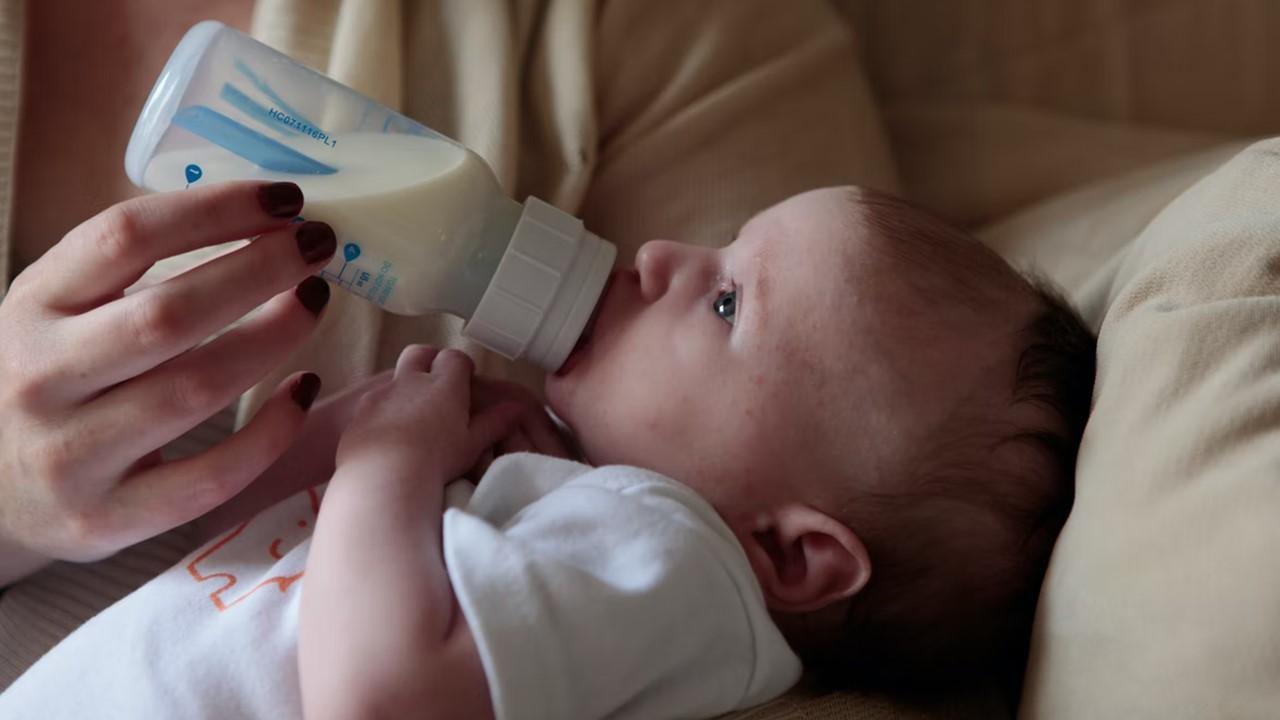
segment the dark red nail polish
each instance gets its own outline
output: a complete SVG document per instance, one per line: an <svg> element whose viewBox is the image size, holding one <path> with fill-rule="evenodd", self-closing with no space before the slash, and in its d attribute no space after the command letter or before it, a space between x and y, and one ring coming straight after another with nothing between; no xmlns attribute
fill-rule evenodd
<svg viewBox="0 0 1280 720"><path fill-rule="evenodd" d="M291 399L304 410L309 409L319 393L321 386L321 379L316 373L306 372L295 381L290 391Z"/></svg>
<svg viewBox="0 0 1280 720"><path fill-rule="evenodd" d="M257 193L260 205L265 212L273 217L282 218L290 218L298 215L302 209L304 201L302 191L296 184L289 182L278 182L262 185L258 188Z"/></svg>
<svg viewBox="0 0 1280 720"><path fill-rule="evenodd" d="M299 252L307 264L312 264L329 258L336 252L336 237L331 227L322 222L307 221L299 225L295 236Z"/></svg>
<svg viewBox="0 0 1280 720"><path fill-rule="evenodd" d="M314 315L318 316L329 300L330 290L328 283L318 277L312 276L303 280L295 289L295 295L306 309Z"/></svg>

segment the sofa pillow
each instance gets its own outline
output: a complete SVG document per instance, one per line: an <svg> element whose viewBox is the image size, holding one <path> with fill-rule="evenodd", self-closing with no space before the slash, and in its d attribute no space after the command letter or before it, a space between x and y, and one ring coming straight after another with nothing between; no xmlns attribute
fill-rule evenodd
<svg viewBox="0 0 1280 720"><path fill-rule="evenodd" d="M1251 144L1247 140L1216 145L1212 148L1187 153L1055 195L977 231L979 238L1015 266L1034 269L1063 288L1096 332L1101 322L1110 281L1117 266L1144 228L1175 198Z"/></svg>
<svg viewBox="0 0 1280 720"><path fill-rule="evenodd" d="M1021 710L1030 719L1275 717L1280 704L1280 528L1280 236L1280 139L1252 145L1182 193L1158 214L1134 241L1080 288L1094 297L1100 322L1094 406L1079 456L1075 505L1054 552L1040 600Z"/></svg>

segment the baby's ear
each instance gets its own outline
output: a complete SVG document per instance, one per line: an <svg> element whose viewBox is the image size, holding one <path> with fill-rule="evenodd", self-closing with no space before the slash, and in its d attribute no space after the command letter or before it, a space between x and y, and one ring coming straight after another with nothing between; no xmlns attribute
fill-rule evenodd
<svg viewBox="0 0 1280 720"><path fill-rule="evenodd" d="M772 610L795 613L813 611L856 594L864 587L871 574L870 559L862 542L851 529L817 509L802 504L790 504L754 517L752 524L738 523L734 530L748 557L762 588L768 607Z"/></svg>

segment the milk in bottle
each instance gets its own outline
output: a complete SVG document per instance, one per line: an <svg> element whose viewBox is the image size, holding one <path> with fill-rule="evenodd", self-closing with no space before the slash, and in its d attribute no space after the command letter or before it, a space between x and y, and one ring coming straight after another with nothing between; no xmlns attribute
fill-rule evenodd
<svg viewBox="0 0 1280 720"><path fill-rule="evenodd" d="M524 358L552 371L560 366L578 339L600 295L617 253L613 245L586 231L579 220L533 197L522 204L506 197L484 160L469 149L301 65L236 31L211 21L193 27L174 51L141 113L126 154L126 170L137 185L160 192L239 178L296 182L304 193L303 219L328 222L338 236L338 251L320 275L328 281L394 313L447 312L468 320L463 333L509 358Z"/></svg>

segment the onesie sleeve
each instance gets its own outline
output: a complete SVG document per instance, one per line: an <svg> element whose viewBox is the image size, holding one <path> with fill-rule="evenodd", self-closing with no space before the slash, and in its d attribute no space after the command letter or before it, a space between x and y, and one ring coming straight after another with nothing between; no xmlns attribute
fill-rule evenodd
<svg viewBox="0 0 1280 720"><path fill-rule="evenodd" d="M762 702L782 693L798 679L801 665L766 612L760 589L737 541L709 505L687 488L661 476L636 468L613 466L576 473L557 487L528 495L528 505L487 516L477 510L504 505L491 499L505 487L490 471L468 507L449 509L444 520L444 552L453 588L478 644L497 718L608 718L707 717ZM518 488L521 461L498 468L509 486Z"/></svg>

